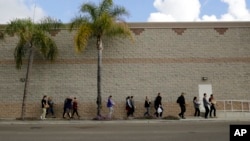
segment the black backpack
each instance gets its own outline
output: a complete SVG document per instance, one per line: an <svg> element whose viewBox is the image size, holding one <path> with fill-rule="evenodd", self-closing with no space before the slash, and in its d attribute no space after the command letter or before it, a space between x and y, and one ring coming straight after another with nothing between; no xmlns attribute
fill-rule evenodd
<svg viewBox="0 0 250 141"><path fill-rule="evenodd" d="M179 103L180 103L180 97L178 97L176 102Z"/></svg>

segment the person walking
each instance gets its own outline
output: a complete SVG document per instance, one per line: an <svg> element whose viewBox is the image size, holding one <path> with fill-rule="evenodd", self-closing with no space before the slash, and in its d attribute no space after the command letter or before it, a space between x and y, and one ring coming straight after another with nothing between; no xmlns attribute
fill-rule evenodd
<svg viewBox="0 0 250 141"><path fill-rule="evenodd" d="M66 107L67 99L68 99L67 97L64 101L63 110L63 118L65 118L66 111Z"/></svg>
<svg viewBox="0 0 250 141"><path fill-rule="evenodd" d="M150 108L151 103L147 96L146 95L144 106L146 110L146 113L145 111L144 116L147 116L145 115L150 116L149 108Z"/></svg>
<svg viewBox="0 0 250 141"><path fill-rule="evenodd" d="M65 101L65 105L64 109L65 107L65 111L63 115L64 119L65 117L66 112L70 120L72 117L72 112L71 114L72 110L72 99L73 98L69 97L68 98L67 97Z"/></svg>
<svg viewBox="0 0 250 141"><path fill-rule="evenodd" d="M209 113L209 106L210 104L207 99L206 93L204 93L203 102L203 103L205 110L205 118L207 118Z"/></svg>
<svg viewBox="0 0 250 141"><path fill-rule="evenodd" d="M48 107L47 101L47 97L48 96L44 95L41 101L42 112L42 116L41 114L40 119L45 120L43 119L47 119L45 118L46 116L47 109Z"/></svg>
<svg viewBox="0 0 250 141"><path fill-rule="evenodd" d="M186 107L185 100L185 96L184 98L185 93L183 91L179 97L178 96L177 102L179 105L181 110L182 111L178 114L180 118L185 119L184 113L186 112Z"/></svg>
<svg viewBox="0 0 250 141"><path fill-rule="evenodd" d="M113 108L115 104L113 100L112 101L112 96L111 94L108 98L107 102L107 106L109 110L108 119L112 119L112 115L114 111L114 108Z"/></svg>
<svg viewBox="0 0 250 141"><path fill-rule="evenodd" d="M129 95L126 99L126 105L127 117L129 117L130 116L132 111L132 107L131 100L130 101L131 97Z"/></svg>
<svg viewBox="0 0 250 141"><path fill-rule="evenodd" d="M47 110L46 116L47 115L51 113L52 117L55 118L54 111L54 100L53 102L52 97L48 97L48 102L49 108Z"/></svg>
<svg viewBox="0 0 250 141"><path fill-rule="evenodd" d="M132 107L131 108L131 116L134 117L135 107L134 97L132 95L130 98L130 102Z"/></svg>
<svg viewBox="0 0 250 141"><path fill-rule="evenodd" d="M162 116L162 112L159 113L158 110L159 112L158 108L161 108L163 112L162 103L162 99L160 91L155 99L154 104L155 112L156 110L155 115L157 117L161 117Z"/></svg>
<svg viewBox="0 0 250 141"><path fill-rule="evenodd" d="M76 98L77 97L74 97L73 102L73 107L72 118L74 118L74 116L75 112L78 117L79 120L80 118L80 117L78 113L78 102Z"/></svg>
<svg viewBox="0 0 250 141"><path fill-rule="evenodd" d="M200 103L197 98L198 97L194 97L193 100L193 102L195 110L194 116L196 117L200 117L200 110L199 106L200 108Z"/></svg>
<svg viewBox="0 0 250 141"><path fill-rule="evenodd" d="M212 119L212 111L213 113L214 119L216 116L216 109L215 104L216 106L216 101L213 95L214 94L211 94L209 100L211 106L210 107L210 116Z"/></svg>

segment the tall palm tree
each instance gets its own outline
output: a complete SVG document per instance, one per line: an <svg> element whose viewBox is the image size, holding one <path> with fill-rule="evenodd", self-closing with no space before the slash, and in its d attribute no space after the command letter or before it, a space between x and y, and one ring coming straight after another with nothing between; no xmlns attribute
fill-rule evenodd
<svg viewBox="0 0 250 141"><path fill-rule="evenodd" d="M102 61L103 41L103 37L105 36L109 37L114 36L119 36L132 37L131 31L126 23L122 18L122 16L128 16L128 13L124 7L120 6L114 5L113 0L102 0L99 5L90 2L82 4L80 11L83 13L79 16L73 19L70 25L70 29L71 31L76 28L78 29L76 34L75 37L75 45L76 51L81 52L84 50L90 38L96 38L96 45L98 52L98 56L97 77L97 117L101 116L101 112L100 114L102 100L101 95L101 77Z"/></svg>
<svg viewBox="0 0 250 141"><path fill-rule="evenodd" d="M28 93L29 83L30 76L32 67L33 61L34 52L37 51L46 59L52 61L56 58L58 51L57 47L55 43L49 35L48 32L54 29L57 29L61 24L60 22L56 20L49 17L43 19L40 23L35 23L30 19L16 19L11 21L6 27L5 31L7 34L16 36L20 39L19 40L15 49L14 54L14 58L16 63L16 67L17 69L21 69L25 56L28 52L29 57L28 58L28 62L26 75L25 82L23 98L22 104L21 119L24 120L26 107L26 98Z"/></svg>

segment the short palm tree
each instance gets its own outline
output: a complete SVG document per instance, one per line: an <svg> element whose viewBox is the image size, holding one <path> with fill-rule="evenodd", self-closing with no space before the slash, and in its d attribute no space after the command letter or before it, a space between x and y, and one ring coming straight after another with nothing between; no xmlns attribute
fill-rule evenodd
<svg viewBox="0 0 250 141"><path fill-rule="evenodd" d="M75 47L77 52L82 52L85 48L90 38L96 38L96 45L98 52L98 56L97 77L97 117L101 116L101 112L100 114L102 100L101 95L101 77L102 61L103 39L104 36L110 37L115 36L119 36L132 37L131 31L128 26L124 20L122 20L122 16L128 16L128 13L124 7L115 5L113 4L113 0L102 0L98 6L94 3L89 2L82 5L80 10L83 14L73 19L70 25L70 29L71 31L76 28L77 28L77 32L75 36Z"/></svg>
<svg viewBox="0 0 250 141"><path fill-rule="evenodd" d="M30 19L16 19L10 22L6 27L5 31L7 34L16 36L20 39L19 40L15 49L14 54L14 58L16 63L16 67L17 69L21 69L25 55L28 53L29 56L28 59L27 71L25 81L24 91L22 104L21 119L24 120L26 107L26 97L28 93L29 81L30 76L33 62L34 51L38 51L44 58L52 61L56 58L58 51L57 47L55 43L49 35L48 32L59 27L61 23L54 19L48 17L43 19L40 23L35 23Z"/></svg>

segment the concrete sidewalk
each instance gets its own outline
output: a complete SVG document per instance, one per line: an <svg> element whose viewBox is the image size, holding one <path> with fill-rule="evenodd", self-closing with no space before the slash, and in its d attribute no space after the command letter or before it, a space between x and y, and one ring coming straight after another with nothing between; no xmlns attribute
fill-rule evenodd
<svg viewBox="0 0 250 141"><path fill-rule="evenodd" d="M218 118L210 118L206 119L201 117L188 117L185 119L176 120L158 119L137 119L119 120L77 120L71 119L73 120L68 120L56 118L48 118L45 120L23 120L25 121L13 119L0 119L0 124L111 124L111 123L113 124L118 123L116 124L127 123L142 123L146 124L151 123L173 122L213 122L220 121L218 122L229 121L249 121L250 123L250 118L234 118L236 117L230 118L224 118L226 117Z"/></svg>

